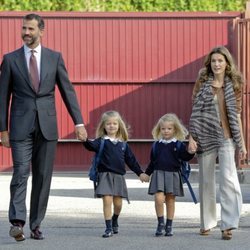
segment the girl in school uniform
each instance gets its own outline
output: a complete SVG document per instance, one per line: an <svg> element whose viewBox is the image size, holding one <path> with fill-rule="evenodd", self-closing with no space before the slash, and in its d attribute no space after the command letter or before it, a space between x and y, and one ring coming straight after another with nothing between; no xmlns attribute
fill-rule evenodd
<svg viewBox="0 0 250 250"><path fill-rule="evenodd" d="M152 175L149 187L148 193L155 196L155 208L158 221L157 230L156 228L155 236L162 236L165 228L165 236L173 236L172 223L175 211L175 196L184 196L183 185L180 173L180 160L189 161L194 157L195 151L188 152L184 143L182 142L178 150L177 149L177 140L182 141L184 140L187 134L187 131L175 114L166 114L161 117L155 126L152 131L153 138L157 140L152 148L150 162L145 172L148 176L147 181L152 173ZM164 218L164 202L166 205L166 211L167 219L165 225Z"/></svg>
<svg viewBox="0 0 250 250"><path fill-rule="evenodd" d="M124 198L128 199L128 193L126 183L124 176L126 173L125 163L143 182L146 177L130 148L128 144L123 142L128 141L128 132L125 123L117 111L107 111L102 116L96 131L96 139L92 140L87 139L83 144L87 150L98 152L102 140L104 139L104 145L101 157L97 167L98 171L98 178L99 180L95 192L96 197L102 197L103 201L103 209L106 227L103 237L106 238L118 233L118 220L122 207L122 199ZM112 214L112 204L113 206L113 217Z"/></svg>

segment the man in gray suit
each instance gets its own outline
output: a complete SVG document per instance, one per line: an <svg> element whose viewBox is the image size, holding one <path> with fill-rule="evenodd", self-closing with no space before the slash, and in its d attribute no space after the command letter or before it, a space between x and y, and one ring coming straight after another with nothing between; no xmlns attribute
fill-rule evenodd
<svg viewBox="0 0 250 250"><path fill-rule="evenodd" d="M26 207L25 203L28 177L30 172L30 164L32 172L32 185L30 207L30 222L31 238L41 240L45 237L40 230L41 223L45 216L48 200L58 135L55 102L55 86L57 85L69 113L75 125L75 129L76 137L80 140L86 140L87 136L82 117L74 89L69 79L61 54L41 46L40 41L44 31L44 21L39 15L33 14L29 14L23 18L22 34L22 38L24 42L24 46L8 54L4 55L1 66L0 83L0 120L1 142L4 147L11 147L13 162L13 174L10 187L10 193L9 220L12 225L9 234L17 241L21 241L26 240L23 231L23 227L26 221ZM35 83L34 77L38 79ZM30 61L32 56L33 63Z"/></svg>

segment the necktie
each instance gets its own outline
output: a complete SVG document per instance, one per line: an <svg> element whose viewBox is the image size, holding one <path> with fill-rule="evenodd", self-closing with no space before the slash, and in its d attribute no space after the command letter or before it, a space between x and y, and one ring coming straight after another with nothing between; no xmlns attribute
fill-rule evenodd
<svg viewBox="0 0 250 250"><path fill-rule="evenodd" d="M35 50L31 50L30 63L29 68L30 66L30 74L33 86L36 92L38 91L39 87L39 77L36 58L34 55Z"/></svg>

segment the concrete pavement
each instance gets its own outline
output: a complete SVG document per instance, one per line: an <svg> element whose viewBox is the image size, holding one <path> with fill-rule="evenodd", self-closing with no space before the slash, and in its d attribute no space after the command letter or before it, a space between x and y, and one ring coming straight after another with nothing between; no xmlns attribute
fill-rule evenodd
<svg viewBox="0 0 250 250"><path fill-rule="evenodd" d="M9 226L8 220L9 186L11 178L11 173L0 173L0 250L18 249L33 250L46 249L53 250L55 249L66 250L70 249L75 250L82 249L86 250L97 249L114 249L125 250L148 249L152 250L167 249L206 249L239 249L244 250L250 248L249 238L250 228L250 184L241 184L244 201L240 223L240 228L233 233L233 239L229 241L222 241L219 227L215 228L209 236L203 237L198 234L199 230L199 204L195 205L192 201L186 186L185 187L185 197L177 199L174 223L174 236L155 238L154 234L156 226L156 220L153 197L147 194L148 183L141 183L134 174L127 173L126 177L129 193L131 203L129 204L124 200L122 213L119 219L119 234L107 239L101 237L105 227L102 211L102 199L93 199L93 187L86 174L77 172L71 173L54 173L52 182L51 191L46 217L42 225L42 230L46 238L42 241L37 241L29 239L29 230L27 224L24 229L27 239L23 242L16 242L8 236ZM27 205L29 208L30 188L31 177L29 181L27 197ZM194 182L192 185L198 199L198 185ZM217 204L218 216L218 221L220 209Z"/></svg>

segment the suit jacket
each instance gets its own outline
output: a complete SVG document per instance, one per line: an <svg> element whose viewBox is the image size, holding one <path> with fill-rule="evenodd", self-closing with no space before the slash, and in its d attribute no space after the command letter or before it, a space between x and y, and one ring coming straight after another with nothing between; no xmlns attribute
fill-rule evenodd
<svg viewBox="0 0 250 250"><path fill-rule="evenodd" d="M41 55L40 87L37 93L34 91L28 71L28 70L23 47L4 56L1 66L0 83L0 131L4 131L8 130L8 122L10 122L10 126L9 130L10 134L10 139L15 140L24 140L30 132L34 124L35 119L38 114L38 116L40 127L44 137L48 140L54 140L58 139L57 121L55 103L55 86L57 85L67 109L73 120L74 124L82 124L83 120L74 89L69 79L61 53L53 51L42 46ZM10 107L10 113L8 111Z"/></svg>

